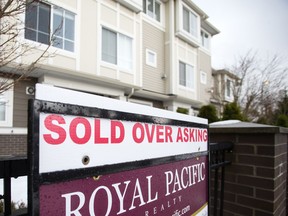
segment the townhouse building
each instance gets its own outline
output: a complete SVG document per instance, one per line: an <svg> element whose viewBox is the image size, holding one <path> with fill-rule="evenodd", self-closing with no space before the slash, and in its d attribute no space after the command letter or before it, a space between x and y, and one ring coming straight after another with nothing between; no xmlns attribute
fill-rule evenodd
<svg viewBox="0 0 288 216"><path fill-rule="evenodd" d="M18 42L27 45L37 46L36 50L30 51L18 58L13 62L0 69L3 74L13 72L13 67L18 64L28 64L34 61L49 47L46 57L39 60L29 77L16 83L13 87L1 94L0 115L0 155L7 154L25 154L27 150L26 144L27 126L27 102L29 98L34 98L34 87L36 83L41 83L80 91L126 101L178 112L184 112L190 115L197 115L198 109L202 106L210 103L210 92L212 79L211 58L211 38L220 31L207 21L208 15L190 0L59 0L50 0L48 1L36 1L27 6L24 13L19 16L23 26L23 31L19 34Z"/></svg>
<svg viewBox="0 0 288 216"><path fill-rule="evenodd" d="M235 92L233 92L237 90L237 85L240 81L240 79L238 76L231 72L227 69L220 69L218 70L212 69L212 79L211 96L210 103L214 105L216 108L218 115L218 117L222 118L223 110L224 112L224 107L225 105L234 101L234 96Z"/></svg>

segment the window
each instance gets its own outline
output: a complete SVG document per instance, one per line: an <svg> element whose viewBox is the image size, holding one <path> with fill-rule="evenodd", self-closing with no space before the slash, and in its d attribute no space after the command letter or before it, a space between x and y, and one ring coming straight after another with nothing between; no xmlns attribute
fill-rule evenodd
<svg viewBox="0 0 288 216"><path fill-rule="evenodd" d="M53 14L53 31L54 35L53 40L53 46L57 47L58 48L73 52L74 50L74 28L75 18L74 14L59 7L54 7Z"/></svg>
<svg viewBox="0 0 288 216"><path fill-rule="evenodd" d="M146 64L156 68L157 66L157 54L154 52L150 50L146 49Z"/></svg>
<svg viewBox="0 0 288 216"><path fill-rule="evenodd" d="M232 81L229 79L227 79L226 82L226 95L229 99L231 96L231 89L232 85L231 87L232 82L231 84Z"/></svg>
<svg viewBox="0 0 288 216"><path fill-rule="evenodd" d="M179 62L179 84L188 88L193 89L194 87L194 70L193 66L192 66L188 64L182 63L184 62Z"/></svg>
<svg viewBox="0 0 288 216"><path fill-rule="evenodd" d="M160 21L160 9L161 3L156 0L143 0L143 9L144 13L145 13L152 18L158 21L159 23Z"/></svg>
<svg viewBox="0 0 288 216"><path fill-rule="evenodd" d="M187 8L183 6L183 29L193 36L196 37L198 37L198 32L197 21L198 17L191 11L187 9Z"/></svg>
<svg viewBox="0 0 288 216"><path fill-rule="evenodd" d="M0 93L0 126L8 127L12 127L13 107L13 87L8 90L7 90L2 93Z"/></svg>
<svg viewBox="0 0 288 216"><path fill-rule="evenodd" d="M204 48L209 49L210 47L210 38L208 34L202 31L201 32L201 43Z"/></svg>
<svg viewBox="0 0 288 216"><path fill-rule="evenodd" d="M56 6L52 6L44 3L36 1L32 3L27 5L26 9L25 20L25 38L30 40L49 45L51 40L52 46L69 51L74 52L75 35L75 15L72 13L61 8ZM52 29L52 32L49 30Z"/></svg>
<svg viewBox="0 0 288 216"><path fill-rule="evenodd" d="M51 7L50 5L38 2L32 2L34 3L29 3L26 8L25 21L25 38L28 39L38 42L46 44L49 44L50 38L50 19Z"/></svg>
<svg viewBox="0 0 288 216"><path fill-rule="evenodd" d="M203 84L207 84L207 73L203 71L200 71L200 82Z"/></svg>
<svg viewBox="0 0 288 216"><path fill-rule="evenodd" d="M129 37L125 35L111 31L103 27L102 32L102 60L109 63L114 64L124 69L132 70L133 63L132 52L132 39Z"/></svg>

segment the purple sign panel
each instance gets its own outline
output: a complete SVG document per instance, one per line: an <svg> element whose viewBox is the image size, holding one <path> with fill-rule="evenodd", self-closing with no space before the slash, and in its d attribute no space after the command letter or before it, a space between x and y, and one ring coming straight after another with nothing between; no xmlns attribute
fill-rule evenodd
<svg viewBox="0 0 288 216"><path fill-rule="evenodd" d="M41 185L39 189L40 199L40 215L50 216L51 215L74 215L78 216L83 215L99 216L118 215L124 216L131 215L143 216L160 215L170 216L191 215L208 215L208 156L203 156L171 163L106 175L102 176L97 176L47 185Z"/></svg>

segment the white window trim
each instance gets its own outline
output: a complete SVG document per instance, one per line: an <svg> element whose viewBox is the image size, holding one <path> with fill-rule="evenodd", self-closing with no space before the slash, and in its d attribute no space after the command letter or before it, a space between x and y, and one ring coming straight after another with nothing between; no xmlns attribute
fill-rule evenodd
<svg viewBox="0 0 288 216"><path fill-rule="evenodd" d="M162 16L163 12L162 7L163 6L161 1L157 0L152 0L155 2L159 4L160 6L160 21L159 21L154 17L149 16L147 12L148 11L148 7L147 0L145 0L146 2L146 8L145 10L146 12L143 11L145 15L155 22L159 23L163 23L163 14ZM155 15L155 14L156 13L152 14ZM140 1L142 0L138 0Z"/></svg>
<svg viewBox="0 0 288 216"><path fill-rule="evenodd" d="M157 53L151 50L147 49L146 50L146 64L155 68L157 68ZM152 63L149 59L149 54L152 54L154 56L154 60Z"/></svg>
<svg viewBox="0 0 288 216"><path fill-rule="evenodd" d="M101 47L100 51L100 55L101 65L105 67L111 68L115 70L120 70L124 72L126 72L130 74L133 74L134 69L135 65L135 59L134 55L135 51L135 42L134 37L128 34L126 34L120 31L112 30L114 29L105 25L101 25L100 32L99 32L101 36L100 37L100 47ZM117 64L115 64L102 60L102 32L103 28L104 28L117 34L117 43L119 39L119 34L121 34L130 38L131 38L132 54L132 65L131 69L125 68L120 67L118 64L118 56L119 56L121 51L117 48ZM117 44L118 46L118 43Z"/></svg>
<svg viewBox="0 0 288 216"><path fill-rule="evenodd" d="M211 49L211 35L206 31L202 29L201 29L200 33L201 41L201 47L205 49L206 50L210 51ZM202 42L202 33L201 35L202 31L203 33L208 35L208 47L205 47Z"/></svg>
<svg viewBox="0 0 288 216"><path fill-rule="evenodd" d="M160 22L155 19L151 17L143 11L143 17L142 15L143 20L151 25L152 25L157 28L161 30L161 31L165 31L165 13L163 4L160 0L159 2L160 4Z"/></svg>
<svg viewBox="0 0 288 216"><path fill-rule="evenodd" d="M233 90L232 92L233 88L233 80L226 76L225 79L225 89L224 87L225 91L224 89L225 98L226 100L231 101L233 100ZM230 96L228 96L227 81L229 80L230 82Z"/></svg>
<svg viewBox="0 0 288 216"><path fill-rule="evenodd" d="M43 3L50 5L51 9L50 19L50 23L53 23L53 13L54 7L59 7L74 14L74 51L70 51L56 47L55 47L51 44L49 48L49 50L51 53L55 53L57 50L57 54L58 54L71 57L74 58L76 58L76 54L78 49L77 30L78 24L77 11L73 8L67 6L59 2L59 4L57 1L57 5L49 2L44 1L46 2ZM24 12L21 16L21 20L23 20L23 30L21 33L24 42L29 44L33 47L37 46L37 49L44 51L49 45L45 44L25 38L25 14ZM50 41L51 39L51 35L53 34L51 25L50 28ZM20 42L21 44L21 39Z"/></svg>
<svg viewBox="0 0 288 216"><path fill-rule="evenodd" d="M201 35L200 30L201 29L200 26L200 16L190 7L183 2L182 3L180 7L180 27L183 32L190 38L196 39L198 42ZM197 30L196 36L191 33L186 31L183 27L183 14L184 6L189 12L190 13L194 14L197 18L196 23L197 27L196 31Z"/></svg>
<svg viewBox="0 0 288 216"><path fill-rule="evenodd" d="M207 83L207 73L203 71L200 71L200 80L201 84L202 84L206 85ZM205 76L205 80L204 78Z"/></svg>
<svg viewBox="0 0 288 216"><path fill-rule="evenodd" d="M5 121L0 121L0 127L12 127L13 123L13 109L14 91L14 87L12 86L11 88L2 93L4 96L6 100L6 105L5 103L6 108L5 117ZM8 82L12 82L12 80L8 80Z"/></svg>
<svg viewBox="0 0 288 216"><path fill-rule="evenodd" d="M201 47L200 38L201 40L201 35L200 31L201 29L200 20L200 16L190 7L182 1L177 1L176 8L176 17L177 15L176 24L176 36L187 42L196 48ZM186 8L197 17L197 35L195 36L183 29L183 10L184 6Z"/></svg>
<svg viewBox="0 0 288 216"><path fill-rule="evenodd" d="M195 65L190 64L184 61L179 59L178 62L178 86L183 89L185 89L191 91L195 91L195 87L196 85L195 80L196 78ZM192 67L193 71L193 81L192 86L193 84L192 88L188 87L189 86L184 86L180 84L180 62L184 64L186 65L184 66L188 65Z"/></svg>

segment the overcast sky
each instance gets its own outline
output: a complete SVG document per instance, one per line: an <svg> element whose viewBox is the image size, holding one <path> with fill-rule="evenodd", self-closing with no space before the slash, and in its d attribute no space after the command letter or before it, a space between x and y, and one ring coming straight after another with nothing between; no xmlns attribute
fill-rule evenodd
<svg viewBox="0 0 288 216"><path fill-rule="evenodd" d="M212 66L217 69L228 67L235 63L237 57L242 56L250 50L257 51L261 58L265 59L268 56L279 55L284 58L283 65L288 66L288 0L192 0L209 16L208 21L221 31L220 33L212 38Z"/></svg>

